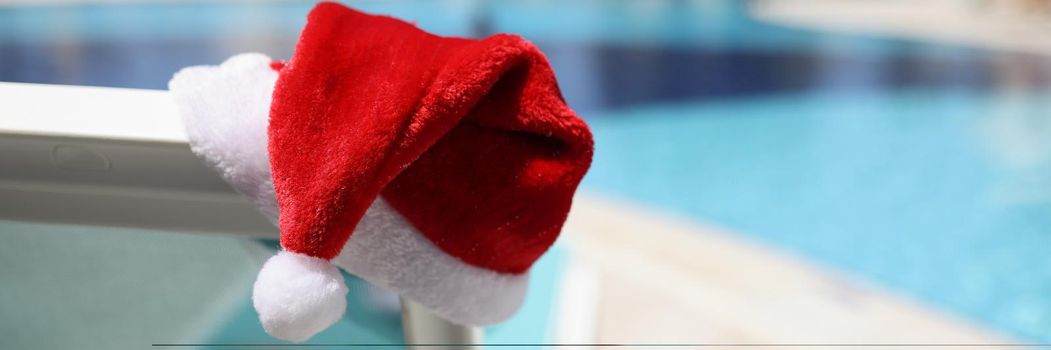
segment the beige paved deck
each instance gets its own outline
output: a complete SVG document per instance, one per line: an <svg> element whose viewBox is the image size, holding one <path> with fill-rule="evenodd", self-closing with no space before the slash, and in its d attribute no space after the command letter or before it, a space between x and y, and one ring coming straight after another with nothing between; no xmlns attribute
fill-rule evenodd
<svg viewBox="0 0 1051 350"><path fill-rule="evenodd" d="M564 291L560 309L563 314L559 339L577 342L678 343L1005 343L1012 341L962 320L869 285L712 227L590 195L580 195L565 229L565 241L573 253L566 285L586 292Z"/></svg>
<svg viewBox="0 0 1051 350"><path fill-rule="evenodd" d="M838 33L850 33L868 36L885 37L940 43L985 49L1051 55L1051 40L1046 40L1046 34L1051 28L1051 1L1045 0L929 0L925 1L905 0L804 0L753 0L751 6L753 16L760 20L783 26Z"/></svg>

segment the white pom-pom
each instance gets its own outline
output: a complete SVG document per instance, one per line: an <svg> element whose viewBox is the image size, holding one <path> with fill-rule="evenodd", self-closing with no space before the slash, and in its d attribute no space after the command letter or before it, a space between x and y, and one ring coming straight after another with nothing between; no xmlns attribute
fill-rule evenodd
<svg viewBox="0 0 1051 350"><path fill-rule="evenodd" d="M327 260L287 251L281 251L266 262L260 272L254 285L253 294L253 303L264 329L273 337L288 341L301 342L326 329L341 318L346 308L346 295L348 290L338 269Z"/></svg>

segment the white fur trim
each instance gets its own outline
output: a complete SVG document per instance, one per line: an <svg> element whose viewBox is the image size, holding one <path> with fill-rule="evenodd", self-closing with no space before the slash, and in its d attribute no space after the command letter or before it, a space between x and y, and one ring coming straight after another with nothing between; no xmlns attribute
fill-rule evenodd
<svg viewBox="0 0 1051 350"><path fill-rule="evenodd" d="M338 269L327 260L287 251L281 251L266 262L260 271L253 288L253 305L266 332L276 338L296 342L301 342L326 329L342 317L346 308L346 297L348 290Z"/></svg>
<svg viewBox="0 0 1051 350"><path fill-rule="evenodd" d="M237 190L251 199L267 218L276 224L278 216L278 207L271 176L267 144L267 128L272 94L278 75L270 66L272 60L265 55L256 53L234 55L219 66L196 66L185 68L176 73L169 83L169 88L182 117L192 150L221 172L223 178Z"/></svg>
<svg viewBox="0 0 1051 350"><path fill-rule="evenodd" d="M453 322L472 325L492 324L509 318L522 304L528 283L528 274L503 274L469 265L445 253L427 239L381 198L376 198L339 255L332 261L338 266L377 285L390 289L431 309L439 315ZM269 67L270 59L262 54L242 54L231 58L220 66L193 67L182 70L174 77L169 86L181 110L193 150L214 166L233 187L247 196L275 223L278 216L278 208L271 179L266 147L268 118L272 91L278 74Z"/></svg>
<svg viewBox="0 0 1051 350"><path fill-rule="evenodd" d="M487 325L503 321L513 315L523 302L529 279L527 274L503 274L469 265L445 253L423 236L402 216L379 197L372 204L339 255L332 261L337 265L380 286L393 290L429 308L438 315L455 322L473 325Z"/></svg>

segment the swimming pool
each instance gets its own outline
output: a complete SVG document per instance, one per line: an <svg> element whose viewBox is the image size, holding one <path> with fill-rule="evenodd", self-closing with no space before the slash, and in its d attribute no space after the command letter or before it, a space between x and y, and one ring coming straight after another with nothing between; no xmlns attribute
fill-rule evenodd
<svg viewBox="0 0 1051 350"><path fill-rule="evenodd" d="M910 295L946 309L956 311L1017 336L1040 341L1051 340L1051 182L1051 91L1018 94L983 91L904 90L860 93L828 93L816 95L781 95L721 102L640 107L593 119L597 148L594 168L585 181L585 188L616 194L711 222Z"/></svg>

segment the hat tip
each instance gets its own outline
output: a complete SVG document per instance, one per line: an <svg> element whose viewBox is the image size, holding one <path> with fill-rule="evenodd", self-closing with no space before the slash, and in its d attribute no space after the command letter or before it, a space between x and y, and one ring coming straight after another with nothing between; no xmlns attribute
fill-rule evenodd
<svg viewBox="0 0 1051 350"><path fill-rule="evenodd" d="M294 342L301 342L328 328L342 317L346 308L346 297L348 290L338 269L327 260L288 251L282 251L269 259L262 267L253 288L253 305L257 312L261 323L265 331L276 338Z"/></svg>

